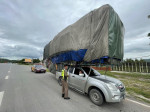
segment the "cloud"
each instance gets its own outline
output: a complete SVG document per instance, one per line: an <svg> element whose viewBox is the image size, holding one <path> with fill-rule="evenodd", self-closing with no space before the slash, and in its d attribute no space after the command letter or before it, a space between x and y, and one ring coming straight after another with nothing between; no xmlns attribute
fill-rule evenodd
<svg viewBox="0 0 150 112"><path fill-rule="evenodd" d="M9 58L13 57L17 58L28 57L32 58L35 57L39 58L43 54L43 50L44 46L58 34L62 30L69 25L75 22L83 16L92 10L101 6L105 4L109 4L113 7L120 17L124 24L126 32L125 35L125 58L132 57L133 59L137 52L141 53L138 55L149 53L148 49L147 44L150 41L145 37L150 30L150 21L147 17L150 13L150 6L149 8L150 0L133 0L129 2L122 0L82 0L76 0L76 2L69 0L56 0L52 1L46 0L28 0L24 1L18 0L1 0L0 3L0 57L9 57Z"/></svg>
<svg viewBox="0 0 150 112"><path fill-rule="evenodd" d="M0 57L4 57L12 59L18 58L16 59L25 58L37 58L41 57L41 55L43 51L44 50L39 47L36 47L32 45L28 44L20 43L17 42L4 39L0 39L0 49L1 47L0 52Z"/></svg>

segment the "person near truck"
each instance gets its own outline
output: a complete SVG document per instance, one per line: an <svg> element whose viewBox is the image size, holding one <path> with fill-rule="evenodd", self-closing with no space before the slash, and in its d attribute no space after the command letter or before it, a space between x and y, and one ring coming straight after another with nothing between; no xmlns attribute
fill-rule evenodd
<svg viewBox="0 0 150 112"><path fill-rule="evenodd" d="M70 99L70 97L68 97L68 78L69 76L67 72L68 67L69 66L65 64L64 67L64 69L62 71L62 97L64 97L64 99Z"/></svg>

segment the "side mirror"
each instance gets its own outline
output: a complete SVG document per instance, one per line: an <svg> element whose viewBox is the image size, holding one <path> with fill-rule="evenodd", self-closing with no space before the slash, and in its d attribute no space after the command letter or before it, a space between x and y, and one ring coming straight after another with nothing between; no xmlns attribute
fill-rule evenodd
<svg viewBox="0 0 150 112"><path fill-rule="evenodd" d="M84 77L84 74L79 74L80 77Z"/></svg>

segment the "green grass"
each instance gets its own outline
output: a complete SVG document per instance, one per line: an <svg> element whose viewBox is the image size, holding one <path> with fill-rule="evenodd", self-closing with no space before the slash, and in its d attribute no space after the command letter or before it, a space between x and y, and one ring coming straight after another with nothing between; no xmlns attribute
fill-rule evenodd
<svg viewBox="0 0 150 112"><path fill-rule="evenodd" d="M112 77L117 78L114 74L109 71L107 71L106 74L107 75ZM105 71L101 70L102 71L98 71L103 75L105 75Z"/></svg>
<svg viewBox="0 0 150 112"><path fill-rule="evenodd" d="M136 97L136 98L145 102L150 103L150 101L139 97Z"/></svg>
<svg viewBox="0 0 150 112"><path fill-rule="evenodd" d="M120 73L107 71L106 74L108 76L110 76L118 79L122 81L126 87L126 89L127 93L136 97L139 95L143 96L144 97L149 99L149 100L148 100L141 98L140 99L149 103L150 101L150 76L149 74L144 75L146 74L134 73ZM105 71L98 71L102 74L105 74Z"/></svg>
<svg viewBox="0 0 150 112"><path fill-rule="evenodd" d="M129 91L134 92L147 98L150 98L150 93L146 91L143 89L133 88L127 87L126 90Z"/></svg>
<svg viewBox="0 0 150 112"><path fill-rule="evenodd" d="M150 80L150 74L148 75L149 74L144 75L146 74L136 73L120 73L107 71L106 74L110 76L118 75L123 76L135 77L136 79L136 77L141 78L147 79L148 77ZM102 74L105 74L105 71L98 71Z"/></svg>

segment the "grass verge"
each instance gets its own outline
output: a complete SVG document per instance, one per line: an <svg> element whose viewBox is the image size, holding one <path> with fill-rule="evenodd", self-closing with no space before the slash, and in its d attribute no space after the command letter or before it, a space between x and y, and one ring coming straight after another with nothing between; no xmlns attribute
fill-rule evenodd
<svg viewBox="0 0 150 112"><path fill-rule="evenodd" d="M150 103L150 74L146 74L145 76L145 74L135 73L120 73L107 71L106 74L108 76L110 76L118 79L122 81L126 87L126 92L130 95L134 96L134 97L142 100L148 103ZM105 71L98 71L102 74L105 74ZM143 97L138 97L141 96Z"/></svg>

